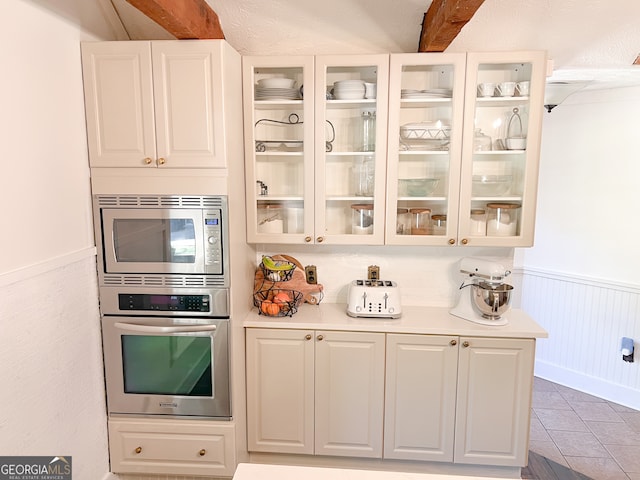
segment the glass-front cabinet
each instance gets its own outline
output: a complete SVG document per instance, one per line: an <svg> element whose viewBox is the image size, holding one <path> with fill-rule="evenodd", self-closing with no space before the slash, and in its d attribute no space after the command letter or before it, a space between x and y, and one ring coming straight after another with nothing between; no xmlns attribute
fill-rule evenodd
<svg viewBox="0 0 640 480"><path fill-rule="evenodd" d="M387 220L386 243L405 245L443 245L456 236L459 198L460 166L462 151L465 72L466 54L438 54L421 53L391 55L390 67L389 129L387 183Z"/></svg>
<svg viewBox="0 0 640 480"><path fill-rule="evenodd" d="M390 55L389 135L387 181L387 213L386 244L426 245L531 246L533 241L540 136L546 61L545 52L493 52L460 54L406 54Z"/></svg>
<svg viewBox="0 0 640 480"><path fill-rule="evenodd" d="M337 55L311 57L244 57L245 153L247 200L247 238L250 243L384 244L388 86L388 55Z"/></svg>

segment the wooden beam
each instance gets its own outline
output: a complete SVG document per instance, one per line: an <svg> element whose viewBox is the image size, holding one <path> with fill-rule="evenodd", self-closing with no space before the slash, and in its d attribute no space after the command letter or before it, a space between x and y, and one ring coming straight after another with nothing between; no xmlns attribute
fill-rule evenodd
<svg viewBox="0 0 640 480"><path fill-rule="evenodd" d="M458 34L464 26L473 16L480 6L483 4L484 0L433 0L428 10L424 16L418 52L440 52L444 51Z"/></svg>
<svg viewBox="0 0 640 480"><path fill-rule="evenodd" d="M203 0L125 0L142 12L178 39L225 39L224 34L217 15L213 9Z"/></svg>

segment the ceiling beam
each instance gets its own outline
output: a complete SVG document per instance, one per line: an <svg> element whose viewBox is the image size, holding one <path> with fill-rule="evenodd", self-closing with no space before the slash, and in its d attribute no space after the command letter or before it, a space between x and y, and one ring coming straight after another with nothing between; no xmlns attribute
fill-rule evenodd
<svg viewBox="0 0 640 480"><path fill-rule="evenodd" d="M225 39L217 13L203 0L125 0L150 18L178 39Z"/></svg>
<svg viewBox="0 0 640 480"><path fill-rule="evenodd" d="M481 5L483 4L484 0L433 0L423 19L422 29L418 52L442 52L446 49L468 21L470 20Z"/></svg>

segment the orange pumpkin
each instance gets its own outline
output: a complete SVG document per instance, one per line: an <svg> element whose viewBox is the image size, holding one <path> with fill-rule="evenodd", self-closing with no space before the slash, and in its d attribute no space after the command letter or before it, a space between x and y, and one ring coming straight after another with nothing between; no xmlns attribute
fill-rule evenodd
<svg viewBox="0 0 640 480"><path fill-rule="evenodd" d="M274 296L273 301L276 304L278 304L280 309L284 309L289 306L289 302L291 302L292 301L290 296L287 292L281 291Z"/></svg>
<svg viewBox="0 0 640 480"><path fill-rule="evenodd" d="M273 316L278 315L278 314L280 310L280 306L277 304L269 300L264 300L261 304L261 311L267 315Z"/></svg>

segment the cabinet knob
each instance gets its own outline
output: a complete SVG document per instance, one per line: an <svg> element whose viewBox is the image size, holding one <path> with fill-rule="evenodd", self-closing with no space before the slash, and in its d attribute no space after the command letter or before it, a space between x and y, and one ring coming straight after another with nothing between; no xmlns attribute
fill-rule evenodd
<svg viewBox="0 0 640 480"><path fill-rule="evenodd" d="M143 159L144 163L148 165L152 163L152 159L149 157L147 157Z"/></svg>
<svg viewBox="0 0 640 480"><path fill-rule="evenodd" d="M306 236L305 239L304 239L306 243L308 243L312 241L312 237L310 236Z"/></svg>
<svg viewBox="0 0 640 480"><path fill-rule="evenodd" d="M453 339L448 343L452 346L456 346L457 344L457 340Z"/></svg>
<svg viewBox="0 0 640 480"><path fill-rule="evenodd" d="M462 347L465 348L469 347L470 345L468 341L464 341L462 344Z"/></svg>
<svg viewBox="0 0 640 480"><path fill-rule="evenodd" d="M468 243L468 239L464 238L459 242L463 245L467 245Z"/></svg>
<svg viewBox="0 0 640 480"><path fill-rule="evenodd" d="M324 239L322 236L318 236L320 237L317 237L316 241L319 243L322 243Z"/></svg>
<svg viewBox="0 0 640 480"><path fill-rule="evenodd" d="M448 240L448 244L453 245L455 244L455 239L452 238Z"/></svg>
<svg viewBox="0 0 640 480"><path fill-rule="evenodd" d="M166 161L164 158L160 157L159 159L158 157L157 163L160 165L164 165Z"/></svg>
<svg viewBox="0 0 640 480"><path fill-rule="evenodd" d="M142 448L139 446L137 447L136 447L134 451L135 451L136 454L140 454L142 452Z"/></svg>
<svg viewBox="0 0 640 480"><path fill-rule="evenodd" d="M199 456L205 456L206 452L206 450L205 449L201 449L198 453L199 453Z"/></svg>
<svg viewBox="0 0 640 480"><path fill-rule="evenodd" d="M312 339L312 335L311 334L307 334L305 337L305 340L310 340Z"/></svg>
<svg viewBox="0 0 640 480"><path fill-rule="evenodd" d="M318 335L317 338L318 341L322 341L324 339L323 335Z"/></svg>

